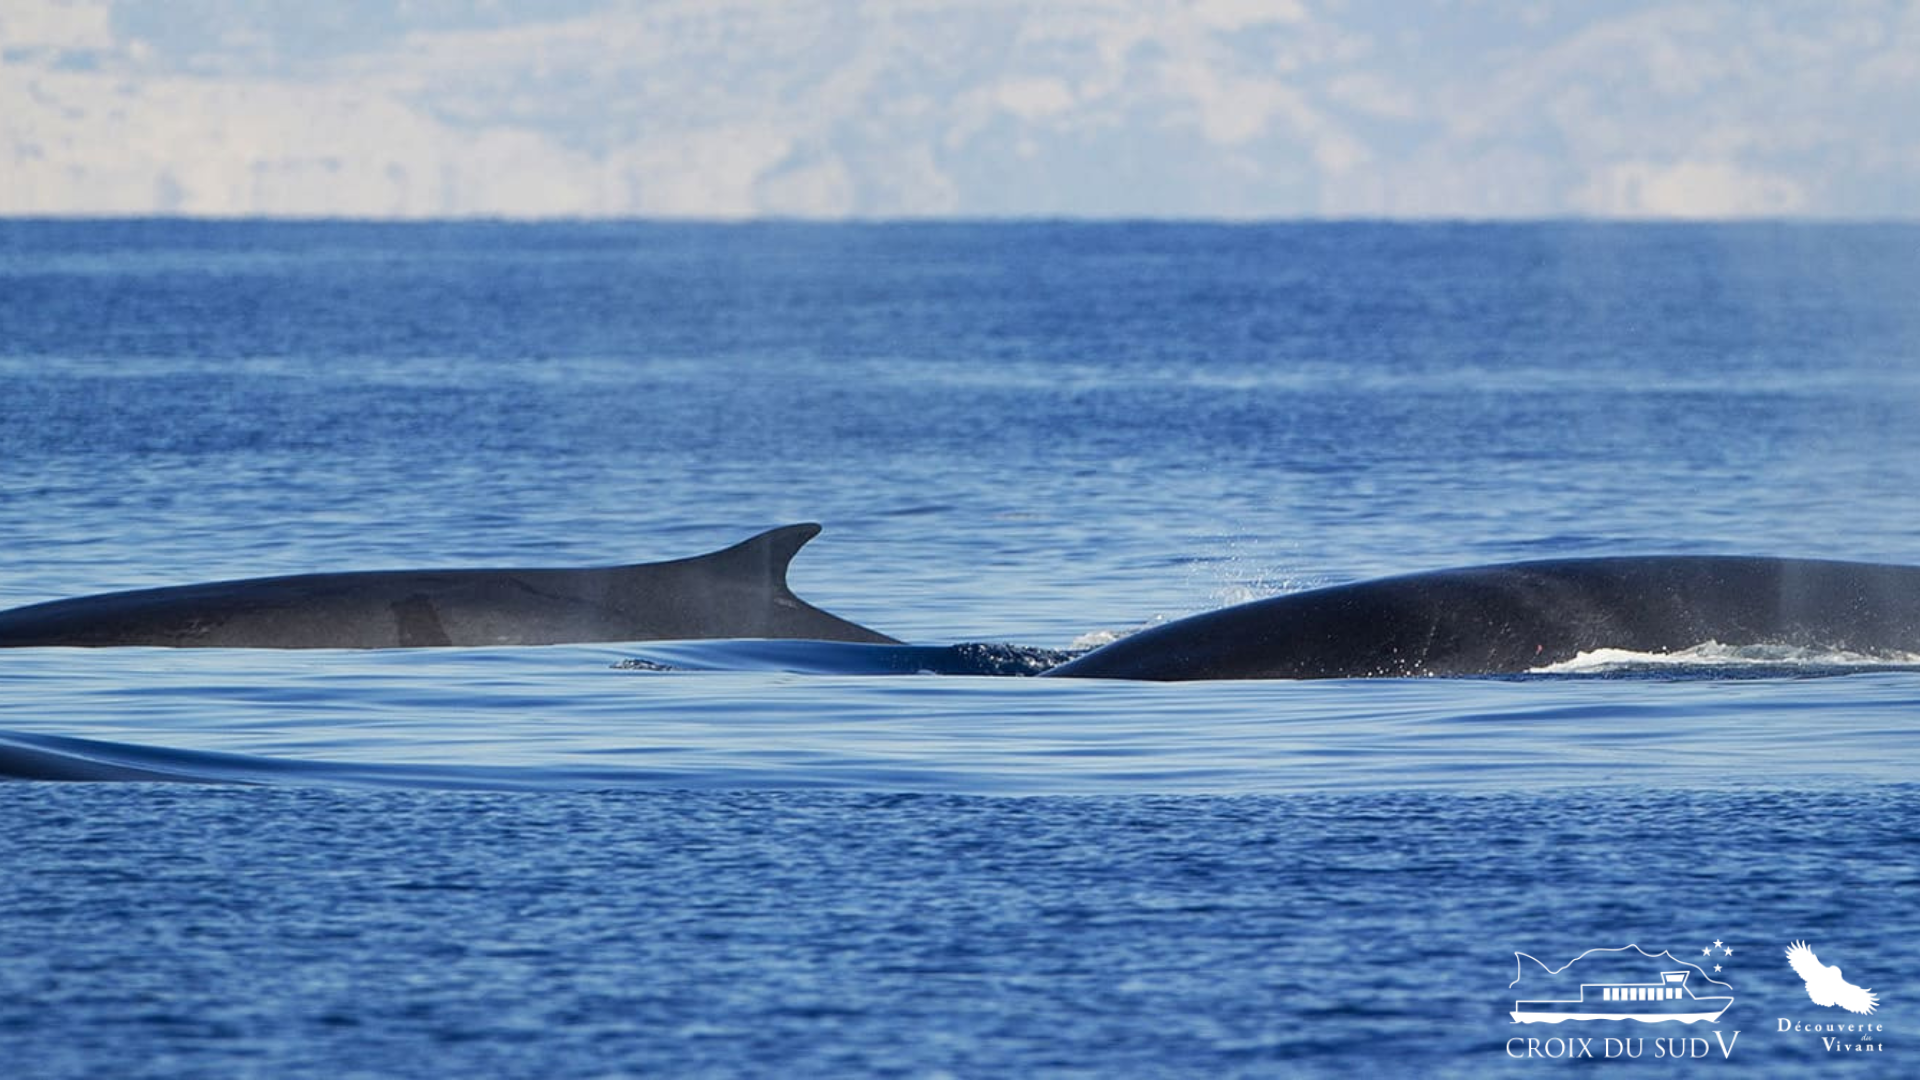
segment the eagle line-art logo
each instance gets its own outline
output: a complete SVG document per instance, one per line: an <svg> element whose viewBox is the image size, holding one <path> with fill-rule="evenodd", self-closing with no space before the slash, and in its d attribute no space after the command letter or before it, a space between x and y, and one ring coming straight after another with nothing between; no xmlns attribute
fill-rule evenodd
<svg viewBox="0 0 1920 1080"><path fill-rule="evenodd" d="M1647 960L1647 965L1630 964L1646 970L1646 976L1581 983L1576 997L1516 1000L1511 1015L1515 1023L1561 1023L1567 1021L1637 1021L1647 1023L1674 1021L1691 1024L1701 1021L1717 1022L1734 1000L1733 996L1713 994L1708 985L1731 991L1730 985L1710 977L1701 967L1674 957L1669 952L1649 953L1634 943L1623 947L1590 949L1556 970L1526 953L1516 952L1516 977L1508 988L1518 985L1525 974L1521 959L1530 960L1549 976L1557 976L1595 954L1614 954L1610 959L1630 961L1629 952ZM1731 947L1722 946L1730 956Z"/></svg>
<svg viewBox="0 0 1920 1080"><path fill-rule="evenodd" d="M1804 981L1808 995L1816 1004L1829 1007L1841 1007L1858 1014L1872 1014L1878 1004L1878 996L1870 990L1857 986L1845 980L1838 965L1824 966L1805 941L1796 941L1789 946L1785 955L1792 968Z"/></svg>

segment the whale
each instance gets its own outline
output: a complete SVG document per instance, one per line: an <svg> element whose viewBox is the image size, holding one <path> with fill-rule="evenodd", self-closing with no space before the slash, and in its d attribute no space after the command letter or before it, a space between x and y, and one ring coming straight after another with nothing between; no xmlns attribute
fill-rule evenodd
<svg viewBox="0 0 1920 1080"><path fill-rule="evenodd" d="M1668 654L1711 643L1733 647L1774 645L1913 663L1920 652L1920 567L1840 561L1730 556L1681 555L1547 560L1423 572L1280 595L1175 620L1132 634L1040 673L1042 677L1152 680L1283 679L1502 675L1529 672L1599 649Z"/></svg>
<svg viewBox="0 0 1920 1080"><path fill-rule="evenodd" d="M593 642L730 638L792 638L899 645L897 640L813 607L794 596L786 581L789 564L801 547L821 531L818 524L804 523L771 529L723 550L673 561L588 568L403 570L302 574L123 591L45 602L0 612L0 647L51 646L102 647L122 646L370 649L448 646L542 645Z"/></svg>

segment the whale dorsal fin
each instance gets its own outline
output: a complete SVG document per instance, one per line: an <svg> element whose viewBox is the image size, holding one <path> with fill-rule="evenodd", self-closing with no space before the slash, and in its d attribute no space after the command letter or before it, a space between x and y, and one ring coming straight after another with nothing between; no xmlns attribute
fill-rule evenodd
<svg viewBox="0 0 1920 1080"><path fill-rule="evenodd" d="M803 546L823 530L818 523L800 523L770 529L722 550L685 560L686 563L697 563L731 579L746 581L757 580L784 592L789 565Z"/></svg>
<svg viewBox="0 0 1920 1080"><path fill-rule="evenodd" d="M690 560L686 564L697 565L703 574L711 574L733 588L745 587L761 590L766 603L766 621L741 636L809 637L830 640L897 644L898 640L825 612L796 597L786 582L790 563L803 546L822 531L817 523L800 523L771 529L723 550Z"/></svg>

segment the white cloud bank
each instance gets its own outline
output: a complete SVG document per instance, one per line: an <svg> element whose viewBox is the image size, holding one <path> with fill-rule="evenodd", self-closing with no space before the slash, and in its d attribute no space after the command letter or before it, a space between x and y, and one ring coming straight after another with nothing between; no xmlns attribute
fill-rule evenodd
<svg viewBox="0 0 1920 1080"><path fill-rule="evenodd" d="M1920 2L1451 4L1352 0L916 0L692 0L381 4L257 5L244 0L0 0L0 214L193 214L197 215L843 217L1046 215L1192 217L1920 217Z"/></svg>

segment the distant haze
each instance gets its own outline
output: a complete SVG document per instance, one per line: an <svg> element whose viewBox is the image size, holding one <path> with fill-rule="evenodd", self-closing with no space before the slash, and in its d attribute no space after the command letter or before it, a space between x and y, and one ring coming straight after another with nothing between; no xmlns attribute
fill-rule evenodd
<svg viewBox="0 0 1920 1080"><path fill-rule="evenodd" d="M0 215L139 214L330 216L966 217L1387 218L1917 218L1920 204L1920 2L1661 2L1440 0L756 0L534 0L290 3L225 0L0 0Z"/></svg>

